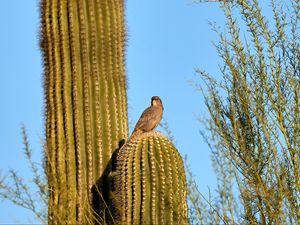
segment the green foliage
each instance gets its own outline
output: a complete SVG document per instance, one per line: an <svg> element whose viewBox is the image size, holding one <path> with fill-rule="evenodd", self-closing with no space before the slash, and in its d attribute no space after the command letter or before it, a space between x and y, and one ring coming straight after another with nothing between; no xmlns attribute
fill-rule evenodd
<svg viewBox="0 0 300 225"><path fill-rule="evenodd" d="M116 209L119 213L118 222L121 224L187 224L186 184L185 174L182 160L177 150L169 140L160 133L156 132L147 132L131 139L121 148L117 158L117 167L114 176L116 191L116 197L115 201Z"/></svg>
<svg viewBox="0 0 300 225"><path fill-rule="evenodd" d="M243 222L249 224L297 224L300 220L300 182L299 178L300 156L300 107L299 102L300 80L299 16L300 2L295 0L288 1L285 5L278 1L273 0L269 3L273 13L273 20L269 21L263 14L257 0L220 1L220 5L226 18L226 32L222 33L215 29L219 35L221 41L215 46L225 65L220 67L223 77L222 81L218 81L204 71L197 70L205 85L200 88L205 96L205 102L209 111L211 118L206 124L211 135L214 163L218 178L221 182L218 188L222 193L217 199L216 211L223 219L224 224L238 223ZM232 193L235 190L239 191L235 196L240 198L239 208L233 201L228 205L228 199L232 199ZM237 15L243 20L242 26L238 24ZM240 27L245 27L244 33ZM232 182L236 185L234 189Z"/></svg>

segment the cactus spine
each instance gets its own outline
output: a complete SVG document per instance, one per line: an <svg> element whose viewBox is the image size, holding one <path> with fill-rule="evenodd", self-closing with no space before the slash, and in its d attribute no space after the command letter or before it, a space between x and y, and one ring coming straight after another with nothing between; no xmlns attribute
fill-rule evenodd
<svg viewBox="0 0 300 225"><path fill-rule="evenodd" d="M115 176L115 181L117 196L115 200L119 212L118 223L123 224L187 224L186 182L183 162L177 150L168 139L158 132L147 132L131 140L120 150L117 160L117 168Z"/></svg>
<svg viewBox="0 0 300 225"><path fill-rule="evenodd" d="M110 171L110 162L112 154L118 147L119 141L128 137L127 111L127 104L124 59L125 32L124 25L124 5L123 0L41 0L41 46L44 62L44 75L46 135L46 144L45 148L47 173L49 188L49 224L81 224L92 218L87 209L93 198L91 190L99 178L99 187L101 192L107 187L111 187L107 180L105 171Z"/></svg>

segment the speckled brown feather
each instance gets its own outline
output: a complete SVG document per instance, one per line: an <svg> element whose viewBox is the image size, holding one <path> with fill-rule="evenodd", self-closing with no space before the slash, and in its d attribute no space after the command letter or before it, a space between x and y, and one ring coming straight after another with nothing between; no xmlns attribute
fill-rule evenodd
<svg viewBox="0 0 300 225"><path fill-rule="evenodd" d="M142 114L137 123L131 136L132 137L142 133L148 132L153 130L157 127L160 122L162 118L163 112L163 107L161 99L157 96L153 96L151 99L151 106L146 109L145 110Z"/></svg>

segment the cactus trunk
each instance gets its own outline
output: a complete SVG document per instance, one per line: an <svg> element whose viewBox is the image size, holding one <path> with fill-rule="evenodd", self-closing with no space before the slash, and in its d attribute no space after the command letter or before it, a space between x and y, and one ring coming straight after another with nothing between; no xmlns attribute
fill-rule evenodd
<svg viewBox="0 0 300 225"><path fill-rule="evenodd" d="M42 0L41 5L41 46L44 62L45 118L46 145L45 149L47 173L49 188L49 206L48 219L49 224L81 224L92 220L93 213L89 213L89 204L95 201L92 191L93 187L101 193L108 193L111 186L108 182L107 175L111 169L111 156L118 147L121 140L127 138L128 134L126 85L124 59L125 32L124 23L124 5L123 0ZM105 200L108 196L102 196Z"/></svg>

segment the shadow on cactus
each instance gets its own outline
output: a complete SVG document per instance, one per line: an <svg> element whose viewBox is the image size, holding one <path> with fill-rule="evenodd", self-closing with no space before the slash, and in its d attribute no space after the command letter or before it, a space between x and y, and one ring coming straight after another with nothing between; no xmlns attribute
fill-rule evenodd
<svg viewBox="0 0 300 225"><path fill-rule="evenodd" d="M100 224L115 224L114 211L115 213L113 201L114 196L112 192L114 191L113 179L112 175L116 168L116 158L120 148L124 145L125 141L123 138L119 143L119 148L114 151L110 160L102 175L96 182L93 186L91 190L93 198L92 199L92 209L94 213L95 218L94 220Z"/></svg>

